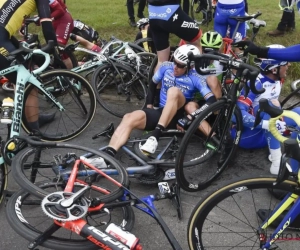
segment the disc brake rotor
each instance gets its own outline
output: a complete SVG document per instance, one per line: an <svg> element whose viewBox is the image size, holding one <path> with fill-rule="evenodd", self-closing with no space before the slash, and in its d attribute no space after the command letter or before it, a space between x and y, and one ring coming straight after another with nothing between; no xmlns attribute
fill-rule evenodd
<svg viewBox="0 0 300 250"><path fill-rule="evenodd" d="M73 221L81 218L87 214L88 210L89 204L88 200L84 197L81 197L77 199L74 203L67 207L62 207L61 202L66 200L74 194L72 193L65 192L59 191L61 192L55 192L48 195L43 199L41 205L44 213L49 217L56 220L61 221Z"/></svg>

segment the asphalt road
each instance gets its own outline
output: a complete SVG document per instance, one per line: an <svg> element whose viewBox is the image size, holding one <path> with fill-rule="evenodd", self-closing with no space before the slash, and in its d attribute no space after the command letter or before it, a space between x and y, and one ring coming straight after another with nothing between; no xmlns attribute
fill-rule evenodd
<svg viewBox="0 0 300 250"><path fill-rule="evenodd" d="M249 174L261 174L268 173L270 164L267 159L267 154L265 149L252 151L239 150L235 161L222 175L220 179L207 189L199 192L193 193L182 192L181 195L183 210L183 219L179 220L175 209L170 200L163 200L156 203L157 210L161 215L184 249L188 249L187 244L186 230L188 221L190 214L194 207L200 199L211 190L215 188L217 184L221 184L240 176L245 176ZM157 223L150 217L135 209L136 215L136 220L133 232L140 238L145 250L146 249L152 250L157 249L171 249L169 244ZM74 143L79 143L82 145L97 149L102 145L108 144L108 139L102 138L95 141L91 139L93 135L102 130L111 122L114 122L116 126L121 120L113 116L108 113L99 106L97 112L93 121L89 128L78 137L71 142ZM0 233L1 237L0 246L0 250L9 250L14 249L23 250L27 249L28 241L22 238L12 230L7 222L5 212L5 204L3 203L0 208L0 222L1 220ZM139 196L143 196L157 193L159 189L155 186L148 186L134 183L130 189ZM10 190L17 190L18 188L13 179L9 175L9 182ZM2 133L6 132L3 128ZM40 249L45 249L41 247Z"/></svg>

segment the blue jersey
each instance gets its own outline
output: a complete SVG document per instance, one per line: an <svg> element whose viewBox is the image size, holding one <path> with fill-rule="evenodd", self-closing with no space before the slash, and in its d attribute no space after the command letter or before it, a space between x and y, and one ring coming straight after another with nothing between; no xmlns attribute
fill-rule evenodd
<svg viewBox="0 0 300 250"><path fill-rule="evenodd" d="M206 78L199 75L196 71L192 69L186 74L182 75L178 77L174 76L174 64L171 62L164 62L157 71L154 75L152 80L155 84L162 83L160 94L160 102L159 106L164 107L166 103L167 97L167 92L170 87L176 87L180 89L185 97L187 101L191 101L198 90L205 100L214 95L211 91L206 82Z"/></svg>

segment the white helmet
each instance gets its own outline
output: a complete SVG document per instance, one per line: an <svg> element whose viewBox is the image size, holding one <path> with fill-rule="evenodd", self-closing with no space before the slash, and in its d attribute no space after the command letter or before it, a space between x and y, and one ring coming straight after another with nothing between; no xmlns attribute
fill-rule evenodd
<svg viewBox="0 0 300 250"><path fill-rule="evenodd" d="M149 19L147 18L144 18L140 19L137 23L137 27L140 29L144 26L148 24L149 24Z"/></svg>
<svg viewBox="0 0 300 250"><path fill-rule="evenodd" d="M188 53L191 52L195 55L199 55L201 54L199 50L196 46L190 44L186 44L177 48L174 53L174 59L176 59L176 61L184 65L187 65L188 57Z"/></svg>
<svg viewBox="0 0 300 250"><path fill-rule="evenodd" d="M285 61L278 60L272 59L258 58L254 58L254 63L263 71L268 71L273 69L287 64L289 62ZM277 44L272 44L274 45L265 46L271 48L276 48L280 49L285 48L283 45Z"/></svg>

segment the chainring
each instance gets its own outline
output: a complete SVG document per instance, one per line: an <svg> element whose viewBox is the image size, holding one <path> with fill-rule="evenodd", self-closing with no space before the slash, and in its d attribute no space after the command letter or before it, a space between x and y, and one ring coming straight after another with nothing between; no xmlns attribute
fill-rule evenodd
<svg viewBox="0 0 300 250"><path fill-rule="evenodd" d="M141 183L149 185L156 184L162 181L163 181L164 177L165 177L165 173L162 169L158 168L157 168L155 173L151 175L141 175L138 179Z"/></svg>
<svg viewBox="0 0 300 250"><path fill-rule="evenodd" d="M71 193L60 191L59 192L55 192L48 195L43 199L41 204L43 212L49 217L56 220L61 221L73 221L81 218L87 214L89 206L89 202L88 201L85 197L81 197L79 198L72 204L68 207L63 207L60 203L65 200L66 200L75 193Z"/></svg>

